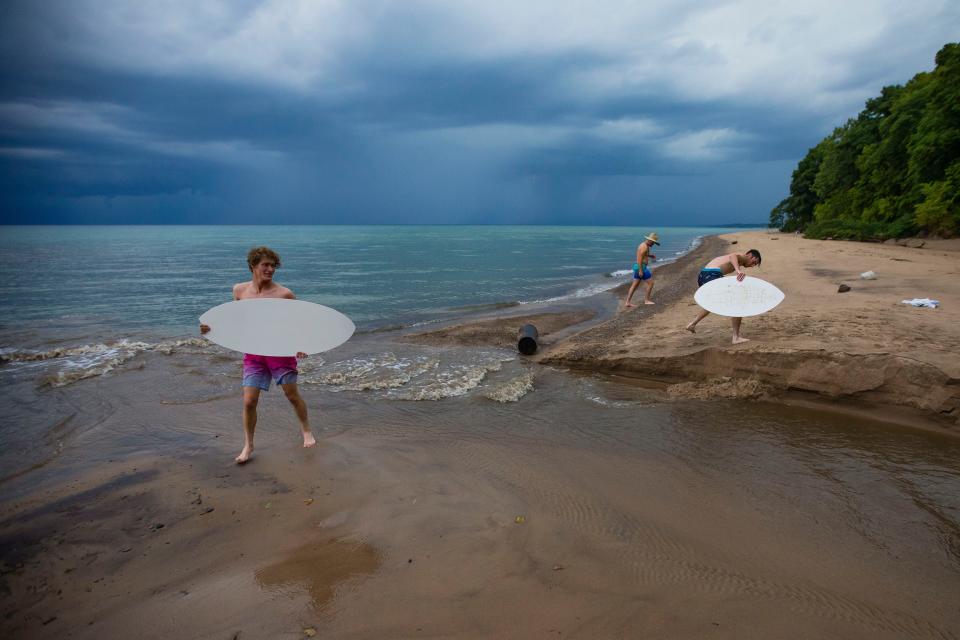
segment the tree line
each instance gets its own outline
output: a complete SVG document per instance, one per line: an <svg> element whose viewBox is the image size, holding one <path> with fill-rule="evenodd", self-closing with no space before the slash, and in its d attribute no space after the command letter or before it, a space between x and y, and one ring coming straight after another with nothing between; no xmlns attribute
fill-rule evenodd
<svg viewBox="0 0 960 640"><path fill-rule="evenodd" d="M807 237L876 240L917 235L954 236L960 234L960 43L949 43L937 53L935 70L917 74L907 84L884 87L878 97L867 100L864 111L835 130L807 153L792 174L790 194L770 212L770 226L786 231L803 231Z"/></svg>

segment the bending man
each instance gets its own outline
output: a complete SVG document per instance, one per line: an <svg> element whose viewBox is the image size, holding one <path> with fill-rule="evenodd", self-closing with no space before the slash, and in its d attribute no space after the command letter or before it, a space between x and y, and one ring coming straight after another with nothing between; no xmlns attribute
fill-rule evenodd
<svg viewBox="0 0 960 640"><path fill-rule="evenodd" d="M746 275L743 271L744 268L758 266L761 262L761 256L758 250L752 249L743 254L734 253L717 257L712 260L698 273L698 287L702 286L711 281L736 272L736 279L741 282ZM732 344L740 344L749 340L740 336L740 330L742 318L738 317L732 317ZM710 312L706 310L701 310L698 316L686 326L687 330L694 334L696 325L707 316Z"/></svg>

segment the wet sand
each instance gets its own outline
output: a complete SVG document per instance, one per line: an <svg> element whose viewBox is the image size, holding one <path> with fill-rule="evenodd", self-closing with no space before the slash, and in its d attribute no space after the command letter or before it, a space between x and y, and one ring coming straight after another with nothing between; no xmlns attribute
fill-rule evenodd
<svg viewBox="0 0 960 640"><path fill-rule="evenodd" d="M241 444L239 395L233 379L211 378L196 362L175 354L151 354L123 373L80 381L62 390L101 408L94 422L76 428L51 463L2 482L0 634L13 638L222 638L301 637L352 638L659 637L682 638L957 638L960 630L955 594L960 586L960 439L780 404L671 396L669 382L650 390L603 376L567 372L526 359L513 363L531 377L533 391L510 402L495 402L480 393L433 401L387 401L367 390L331 392L315 385L302 385L319 445L301 449L295 419L281 393L269 392L262 400L254 460L243 467L230 463ZM653 329L689 313L686 282L723 240L708 238L693 256L657 270L656 306L625 311L563 341L564 327L582 329L590 314L538 317L550 336L546 360L558 352L596 358L617 349L660 353L676 335L652 341ZM503 339L516 331L517 315L415 339L465 345ZM723 350L728 323L709 318L696 338L703 348ZM748 319L754 350L773 329ZM769 252L760 275L779 283Z"/></svg>

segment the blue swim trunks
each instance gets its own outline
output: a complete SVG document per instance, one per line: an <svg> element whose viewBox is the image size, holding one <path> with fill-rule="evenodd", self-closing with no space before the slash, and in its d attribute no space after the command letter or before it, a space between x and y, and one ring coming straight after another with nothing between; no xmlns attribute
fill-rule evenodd
<svg viewBox="0 0 960 640"><path fill-rule="evenodd" d="M243 365L243 377L242 386L259 388L264 391L269 390L271 379L278 385L296 383L298 373L296 357L274 357L249 354L244 354Z"/></svg>
<svg viewBox="0 0 960 640"><path fill-rule="evenodd" d="M633 266L633 280L646 280L651 278L652 274L646 265L640 266L637 262Z"/></svg>
<svg viewBox="0 0 960 640"><path fill-rule="evenodd" d="M724 277L720 268L704 268L699 273L697 283L698 281L698 287L703 285L713 280Z"/></svg>

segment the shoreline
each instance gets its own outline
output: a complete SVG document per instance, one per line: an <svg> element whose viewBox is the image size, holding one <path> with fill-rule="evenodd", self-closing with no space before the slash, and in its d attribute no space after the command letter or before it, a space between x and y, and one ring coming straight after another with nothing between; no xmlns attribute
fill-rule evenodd
<svg viewBox="0 0 960 640"><path fill-rule="evenodd" d="M960 369L949 355L960 351L954 324L959 320L960 293L951 264L959 258L960 241L940 241L935 250L900 245L808 240L791 234L749 232L718 235L703 250L685 255L678 269L657 271L670 279L667 300L654 289L654 300L666 304L624 312L606 323L574 335L538 357L539 363L630 377L660 385L673 397L700 398L747 398L800 403L897 424L938 430L960 437ZM729 345L729 322L709 316L692 336L683 327L694 315L695 272L711 257L736 249L755 248L765 257L764 269L747 273L770 280L785 291L788 300L766 315L744 319L744 333L753 340L741 345ZM897 305L919 281L935 291L942 307L933 310ZM884 273L878 280L860 280L858 274L879 263ZM645 328L630 327L623 317L639 316ZM853 288L852 292L838 293L841 282ZM848 268L823 268L822 263ZM880 329L886 335L864 333Z"/></svg>
<svg viewBox="0 0 960 640"><path fill-rule="evenodd" d="M933 250L922 243L867 243L809 240L791 234L763 231L745 231L705 237L693 250L655 270L654 304L625 310L620 306L630 281L595 296L609 308L614 297L617 309L585 320L570 311L455 320L438 329L407 334L401 340L424 344L482 344L508 347L520 322L547 322L539 352L530 359L542 365L620 377L660 390L666 397L676 399L747 399L810 407L857 418L960 435L960 367L951 362L950 354L960 352L960 341L952 327L960 325L960 287L956 286L951 261L960 258L960 240L933 242ZM761 251L766 263L748 274L772 281L787 293L787 301L766 315L744 319L744 333L753 340L740 346L729 344L729 320L710 315L692 335L683 329L698 309L692 299L697 271L713 257L737 249L755 248ZM934 310L898 305L919 282L936 291L942 307ZM877 280L860 280L859 273L878 263L883 270ZM838 293L840 283L853 287L851 292Z"/></svg>

